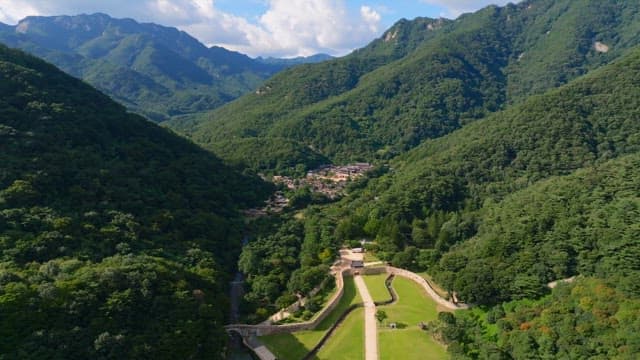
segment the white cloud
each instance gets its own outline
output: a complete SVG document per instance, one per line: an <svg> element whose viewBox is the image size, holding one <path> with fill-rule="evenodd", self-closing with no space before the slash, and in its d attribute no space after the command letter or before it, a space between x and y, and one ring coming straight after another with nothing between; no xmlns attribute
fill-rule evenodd
<svg viewBox="0 0 640 360"><path fill-rule="evenodd" d="M215 5L215 0L120 0L98 1L76 0L0 0L0 22L14 23L28 15L52 15L103 12L115 17L130 17L140 21L154 22L168 26L175 26L190 33L201 41L209 45L215 44L252 55L288 56L309 55L319 52L326 52L340 55L364 44L380 33L381 15L374 8L362 5L359 10L351 10L347 5L347 0L266 0L268 9L254 21L221 11Z"/></svg>
<svg viewBox="0 0 640 360"><path fill-rule="evenodd" d="M29 2L17 0L0 0L0 22L12 24L25 17L31 15L36 15L40 14L37 8L29 4Z"/></svg>
<svg viewBox="0 0 640 360"><path fill-rule="evenodd" d="M281 52L290 55L295 55L296 48L299 55L309 55L319 51L343 53L348 51L377 35L380 16L368 7L368 12L351 13L347 7L345 0L270 0L268 11L259 18L260 27L266 37L259 39L267 43L252 43L264 52L280 48Z"/></svg>
<svg viewBox="0 0 640 360"><path fill-rule="evenodd" d="M483 7L494 4L495 5L504 5L510 2L516 3L521 0L420 0L423 2L428 4L442 7L446 9L448 12L442 15L452 18L458 17L460 15L467 12L471 12Z"/></svg>
<svg viewBox="0 0 640 360"><path fill-rule="evenodd" d="M381 15L375 10L368 6L361 6L360 11L362 17L369 26L369 29L373 32L378 32L378 25L381 20Z"/></svg>

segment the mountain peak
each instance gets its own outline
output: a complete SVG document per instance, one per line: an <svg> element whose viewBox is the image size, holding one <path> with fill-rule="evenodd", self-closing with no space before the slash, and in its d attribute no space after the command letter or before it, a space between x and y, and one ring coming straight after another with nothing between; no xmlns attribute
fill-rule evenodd
<svg viewBox="0 0 640 360"><path fill-rule="evenodd" d="M69 73L82 78L132 109L156 121L163 121L175 116L210 110L253 90L265 79L289 65L285 64L267 64L252 59L245 55L219 47L209 48L188 34L175 28L149 23L140 23L131 19L117 19L103 13L68 16L31 16L22 20L14 27L0 27L0 41L10 46L25 49L54 63Z"/></svg>

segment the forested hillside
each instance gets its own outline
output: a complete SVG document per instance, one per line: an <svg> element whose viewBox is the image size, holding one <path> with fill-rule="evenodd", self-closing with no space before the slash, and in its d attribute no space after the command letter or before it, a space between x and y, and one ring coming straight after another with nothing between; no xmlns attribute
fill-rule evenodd
<svg viewBox="0 0 640 360"><path fill-rule="evenodd" d="M325 254L352 240L371 239L377 256L397 266L430 273L445 288L463 300L478 305L491 305L505 301L540 297L547 293L546 283L579 274L605 279L611 289L636 299L639 295L637 286L640 269L635 259L639 253L637 241L638 153L640 146L639 108L640 78L640 48L621 59L555 90L532 97L520 104L487 117L439 139L430 140L391 162L388 169L381 168L375 176L352 184L349 195L336 204L306 210L303 228L291 219L269 236L259 239L244 250L240 264L250 274L251 298L261 305L284 299L296 291L306 291L298 284L317 280L316 271L329 262Z"/></svg>
<svg viewBox="0 0 640 360"><path fill-rule="evenodd" d="M496 264L483 263L475 241L470 243L468 258L446 253L450 247L475 235L478 227L486 225L492 204L501 202L508 194L524 189L549 176L566 175L578 169L591 166L625 154L633 154L640 150L640 127L637 121L639 104L636 96L640 90L640 51L636 50L625 58L565 86L541 96L535 96L520 105L488 117L440 139L429 141L393 162L394 172L372 182L356 198L345 202L345 209L352 215L345 218L340 227L348 230L344 236L354 238L364 235L376 238L382 251L397 255L396 260L432 270L452 290L460 291L471 302L493 302L513 298L512 277L507 281L481 282L463 278L468 274L483 276L489 273L472 269L467 273L462 269L482 263L495 272ZM546 273L535 281L537 287L557 277L576 274L578 250L567 253L563 270L550 270L553 266L545 268ZM526 227L527 236L538 236L537 220L551 226L554 221L531 215L531 227ZM499 262L506 267L520 263L512 252ZM515 223L495 232L494 239L506 233L513 234L518 228ZM461 285L463 281L467 284L484 285L483 289L472 289ZM552 242L551 252L560 253L557 242ZM510 277L518 273L514 268L507 268ZM514 241L526 244L526 240L513 237ZM539 253L532 259L538 259L548 253Z"/></svg>
<svg viewBox="0 0 640 360"><path fill-rule="evenodd" d="M221 358L226 339L222 329L228 309L225 288L240 249L243 224L236 210L259 202L272 190L260 180L244 176L202 149L126 110L84 83L65 74L51 65L18 51L0 46L0 299L0 358L13 359L54 358L67 359L106 358L201 359Z"/></svg>
<svg viewBox="0 0 640 360"><path fill-rule="evenodd" d="M611 283L600 279L588 278L580 278L572 285L559 287L550 295L538 300L520 300L496 306L485 315L478 315L478 312L459 312L454 316L448 313L441 313L438 322L432 325L432 329L441 340L448 344L448 350L454 360L485 359L501 360L516 359L556 359L560 358L573 359L635 359L640 351L640 345L637 340L637 334L640 329L640 300L636 297L629 297L614 288Z"/></svg>
<svg viewBox="0 0 640 360"><path fill-rule="evenodd" d="M439 137L511 104L524 101L528 96L540 93L565 83L626 53L640 38L639 4L635 2L606 1L532 0L500 8L492 6L453 21L425 19L399 22L372 44L345 57L317 65L302 66L282 73L267 81L258 91L200 118L190 118L174 126L225 158L242 159L244 153L233 151L234 144L260 141L268 146L283 139L298 146L298 152L309 149L336 162L363 160L389 159L418 145L425 139ZM276 162L272 159L243 158L249 165L263 171Z"/></svg>
<svg viewBox="0 0 640 360"><path fill-rule="evenodd" d="M208 48L189 35L176 29L153 24L141 24L129 19L115 19L103 14L48 17L29 17L19 22L16 26L0 28L0 42L12 47L20 48L48 60L67 72L88 82L131 109L155 121L163 121L175 116L213 109L253 90L267 78L284 68L284 64L270 64L218 47Z"/></svg>

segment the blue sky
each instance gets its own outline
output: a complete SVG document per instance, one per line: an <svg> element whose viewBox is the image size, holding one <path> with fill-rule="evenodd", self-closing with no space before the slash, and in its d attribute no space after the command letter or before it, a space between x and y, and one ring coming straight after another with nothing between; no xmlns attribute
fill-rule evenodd
<svg viewBox="0 0 640 360"><path fill-rule="evenodd" d="M450 18L458 15L454 12L450 12L446 6L430 4L424 1L414 0L374 1L350 0L346 2L351 11L357 12L361 6L369 6L380 13L383 27L388 28L399 19L404 18L411 19L418 16L437 17L441 16ZM267 11L269 7L268 1L260 0L247 0L243 1L233 0L217 0L216 4L218 8L224 11L255 20L259 19L260 15ZM478 3L487 3L482 1L478 1Z"/></svg>
<svg viewBox="0 0 640 360"><path fill-rule="evenodd" d="M321 52L340 56L365 45L380 35L394 23L402 18L412 19L419 16L455 18L462 13L476 10L490 4L505 5L508 1L502 0L301 0L0 0L0 22L14 24L26 16L33 15L45 16L103 12L115 17L126 17L145 22L154 22L162 25L177 27L189 33L207 45L218 45L254 56L268 56L283 57L306 56Z"/></svg>

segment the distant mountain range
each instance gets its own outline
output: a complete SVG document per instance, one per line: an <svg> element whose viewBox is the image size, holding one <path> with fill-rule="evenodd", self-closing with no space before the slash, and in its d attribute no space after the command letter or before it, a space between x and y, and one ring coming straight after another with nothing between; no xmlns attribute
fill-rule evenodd
<svg viewBox="0 0 640 360"><path fill-rule="evenodd" d="M269 164L285 164L286 154L278 153L274 159L267 150L281 143L294 150L292 154L305 154L310 167L319 155L340 163L358 160L389 159L414 147L426 139L439 137L498 110L560 85L618 58L640 42L640 5L634 2L600 1L536 0L501 7L491 6L471 14L466 14L455 20L418 18L412 21L401 20L368 46L342 58L292 68L271 78L255 92L207 114L176 119L171 125L226 158L244 162L257 169L268 170ZM264 156L260 159L246 157L249 148Z"/></svg>
<svg viewBox="0 0 640 360"><path fill-rule="evenodd" d="M27 17L14 26L0 24L0 41L8 46L26 50L53 63L72 75L83 79L106 93L132 110L158 122L177 116L213 109L257 88L264 80L287 67L301 63L322 61L326 55L307 58L285 59L252 59L245 55L218 47L207 47L186 33L173 28L149 23L139 23L130 19L115 19L100 13L90 15L43 17Z"/></svg>
<svg viewBox="0 0 640 360"><path fill-rule="evenodd" d="M256 58L257 61L267 64L288 66L292 66L296 65L312 63L317 63L333 59L334 57L330 55L326 54L317 54L310 56L306 57L284 58L279 58L269 57L265 58L261 57Z"/></svg>

